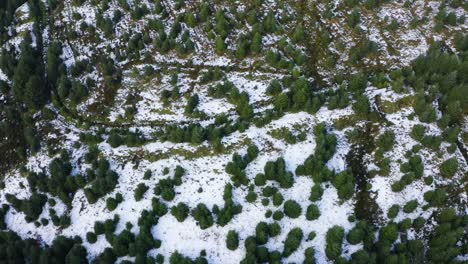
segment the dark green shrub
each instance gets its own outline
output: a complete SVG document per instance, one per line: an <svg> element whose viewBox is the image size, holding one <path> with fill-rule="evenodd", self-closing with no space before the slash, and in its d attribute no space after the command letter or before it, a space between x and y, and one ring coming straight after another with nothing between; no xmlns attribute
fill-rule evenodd
<svg viewBox="0 0 468 264"><path fill-rule="evenodd" d="M327 257L331 260L335 260L339 258L341 254L342 250L342 243L344 236L344 230L342 227L338 226L334 226L328 230L326 236L326 245L325 252Z"/></svg>
<svg viewBox="0 0 468 264"><path fill-rule="evenodd" d="M392 243L398 238L398 228L396 224L392 223L382 227L379 231L379 241L385 242Z"/></svg>
<svg viewBox="0 0 468 264"><path fill-rule="evenodd" d="M95 221L94 228L94 232L97 236L98 235L104 234L105 230L104 227L104 223L99 221L97 221L96 223Z"/></svg>
<svg viewBox="0 0 468 264"><path fill-rule="evenodd" d="M275 211L273 214L273 219L277 221L281 220L284 216L284 213L281 211Z"/></svg>
<svg viewBox="0 0 468 264"><path fill-rule="evenodd" d="M86 234L86 238L87 240L90 244L94 244L97 240L97 237L95 233L91 232L87 232Z"/></svg>
<svg viewBox="0 0 468 264"><path fill-rule="evenodd" d="M315 256L315 252L314 248L310 247L306 249L304 253L305 257L303 264L315 264L316 262Z"/></svg>
<svg viewBox="0 0 468 264"><path fill-rule="evenodd" d="M155 214L161 217L162 216L166 214L168 210L166 205L159 200L158 198L154 197L152 200L152 208Z"/></svg>
<svg viewBox="0 0 468 264"><path fill-rule="evenodd" d="M137 187L134 192L134 197L136 201L140 201L143 197L143 196L149 188L149 187L144 184L145 183L141 183L137 185Z"/></svg>
<svg viewBox="0 0 468 264"><path fill-rule="evenodd" d="M272 196L278 192L278 189L275 187L271 186L267 186L263 188L262 192L263 196L267 197L271 197Z"/></svg>
<svg viewBox="0 0 468 264"><path fill-rule="evenodd" d="M315 202L320 200L323 194L323 189L321 188L320 184L316 184L311 188L311 192L309 198L310 201Z"/></svg>
<svg viewBox="0 0 468 264"><path fill-rule="evenodd" d="M410 200L412 201L409 201L404 205L403 210L405 213L410 213L412 212L417 208L418 204L417 200Z"/></svg>
<svg viewBox="0 0 468 264"><path fill-rule="evenodd" d="M440 171L442 176L445 178L451 178L454 176L458 169L458 162L456 158L450 158L442 163L440 167Z"/></svg>
<svg viewBox="0 0 468 264"><path fill-rule="evenodd" d="M253 191L249 191L247 195L246 196L246 201L250 203L256 202L255 201L257 198L257 194Z"/></svg>
<svg viewBox="0 0 468 264"><path fill-rule="evenodd" d="M303 233L301 229L296 227L296 228L291 229L287 235L284 245L283 256L287 257L291 255L292 253L298 249L300 245L303 238Z"/></svg>
<svg viewBox="0 0 468 264"><path fill-rule="evenodd" d="M293 200L289 200L284 203L284 214L291 218L297 218L301 215L302 211L302 209L300 205L296 202Z"/></svg>
<svg viewBox="0 0 468 264"><path fill-rule="evenodd" d="M201 229L206 229L212 226L214 222L213 223L213 218L211 213L205 204L199 203L196 208L192 210L192 215L197 222L198 220L198 223Z"/></svg>
<svg viewBox="0 0 468 264"><path fill-rule="evenodd" d="M189 207L185 204L181 202L180 202L176 205L178 206L173 206L171 209L171 214L178 220L176 221L182 222L188 217L189 211Z"/></svg>
<svg viewBox="0 0 468 264"><path fill-rule="evenodd" d="M349 170L345 170L345 171L338 173L333 180L333 185L337 188L338 194L339 199L347 200L351 198L354 192L354 184L355 180L353 175L351 171Z"/></svg>
<svg viewBox="0 0 468 264"><path fill-rule="evenodd" d="M409 218L405 218L405 219L401 221L398 225L398 227L401 232L405 231L411 227L412 223L411 219Z"/></svg>
<svg viewBox="0 0 468 264"><path fill-rule="evenodd" d="M276 206L280 206L283 202L283 197L280 192L276 192L273 196L273 205Z"/></svg>
<svg viewBox="0 0 468 264"><path fill-rule="evenodd" d="M265 222L261 222L259 223L258 223L255 230L256 240L258 245L263 245L267 243L269 238L268 233L269 235L269 227L267 223Z"/></svg>
<svg viewBox="0 0 468 264"><path fill-rule="evenodd" d="M350 230L346 237L347 240L350 244L355 245L359 243L363 240L365 234L363 230L357 226Z"/></svg>
<svg viewBox="0 0 468 264"><path fill-rule="evenodd" d="M314 240L316 236L316 233L313 231L311 231L308 235L307 240L310 241Z"/></svg>
<svg viewBox="0 0 468 264"><path fill-rule="evenodd" d="M400 206L396 204L395 204L391 206L388 210L387 214L388 218L392 219L397 217L396 216L398 215L400 208Z"/></svg>
<svg viewBox="0 0 468 264"><path fill-rule="evenodd" d="M110 197L106 199L106 208L110 211L111 211L115 210L119 203L121 203L123 200L123 198L121 194L119 193L117 193L115 197Z"/></svg>
<svg viewBox="0 0 468 264"><path fill-rule="evenodd" d="M281 226L276 222L273 223L268 226L268 233L270 237L274 237L280 234L281 232Z"/></svg>
<svg viewBox="0 0 468 264"><path fill-rule="evenodd" d="M412 138L420 142L421 142L425 134L425 131L426 129L424 125L423 125L418 124L414 125L412 129L411 134L410 134Z"/></svg>
<svg viewBox="0 0 468 264"><path fill-rule="evenodd" d="M417 217L417 218L413 220L413 224L411 225L416 229L414 230L418 231L422 228L423 228L426 221L423 217Z"/></svg>
<svg viewBox="0 0 468 264"><path fill-rule="evenodd" d="M235 250L237 249L239 244L239 240L237 232L233 230L230 230L227 235L226 240L226 247L230 250Z"/></svg>
<svg viewBox="0 0 468 264"><path fill-rule="evenodd" d="M266 184L266 180L267 180L264 174L262 173L258 173L260 174L257 174L254 180L256 186L262 186Z"/></svg>
<svg viewBox="0 0 468 264"><path fill-rule="evenodd" d="M150 179L152 175L152 171L148 169L148 170L145 171L143 179L146 180Z"/></svg>
<svg viewBox="0 0 468 264"><path fill-rule="evenodd" d="M387 130L379 137L377 141L377 145L385 152L389 151L392 149L395 142L395 135L393 131L389 130Z"/></svg>
<svg viewBox="0 0 468 264"><path fill-rule="evenodd" d="M314 204L312 204L307 207L306 215L306 219L310 221L313 220L318 219L320 216L320 211L318 207Z"/></svg>

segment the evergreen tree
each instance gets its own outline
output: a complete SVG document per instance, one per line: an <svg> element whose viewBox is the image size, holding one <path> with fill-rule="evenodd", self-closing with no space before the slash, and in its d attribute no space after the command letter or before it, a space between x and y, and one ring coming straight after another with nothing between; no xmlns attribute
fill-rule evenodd
<svg viewBox="0 0 468 264"><path fill-rule="evenodd" d="M446 178L452 178L455 174L458 169L458 162L456 158L451 158L445 161L444 161L440 167L440 171L443 177Z"/></svg>
<svg viewBox="0 0 468 264"><path fill-rule="evenodd" d="M198 220L198 223L201 229L206 229L212 226L214 222L213 221L212 213L209 210L204 204L200 203L201 204L198 204L196 208L192 210L192 215L197 222Z"/></svg>
<svg viewBox="0 0 468 264"><path fill-rule="evenodd" d="M306 215L306 219L309 220L314 220L319 218L320 216L320 211L318 207L314 204L312 204L307 207Z"/></svg>
<svg viewBox="0 0 468 264"><path fill-rule="evenodd" d="M342 252L342 243L344 235L344 230L342 227L338 226L334 226L328 230L326 234L326 245L325 252L327 257L331 260L335 260L339 258Z"/></svg>
<svg viewBox="0 0 468 264"><path fill-rule="evenodd" d="M181 202L176 205L178 206L173 206L171 209L171 214L178 220L176 221L182 222L186 219L189 213L189 207L185 204Z"/></svg>
<svg viewBox="0 0 468 264"><path fill-rule="evenodd" d="M296 218L300 216L302 211L302 209L300 205L296 202L293 200L289 200L284 203L284 212L288 217L292 218Z"/></svg>
<svg viewBox="0 0 468 264"><path fill-rule="evenodd" d="M262 46L262 37L260 33L259 32L255 32L255 34L253 36L252 42L250 48L250 49L252 52L257 54L260 53Z"/></svg>
<svg viewBox="0 0 468 264"><path fill-rule="evenodd" d="M235 250L237 249L239 244L239 240L237 232L234 230L230 230L227 235L226 240L226 247L230 250Z"/></svg>
<svg viewBox="0 0 468 264"><path fill-rule="evenodd" d="M303 41L305 37L305 33L302 24L299 24L296 28L294 32L293 39L296 43L299 43Z"/></svg>
<svg viewBox="0 0 468 264"><path fill-rule="evenodd" d="M284 243L284 247L283 256L288 257L299 248L303 238L303 233L301 229L296 227L296 228L291 229L287 235Z"/></svg>
<svg viewBox="0 0 468 264"><path fill-rule="evenodd" d="M273 13L274 12L269 12L265 18L264 17L263 23L263 27L265 31L265 32L270 33L274 33L276 30L276 22L275 17Z"/></svg>

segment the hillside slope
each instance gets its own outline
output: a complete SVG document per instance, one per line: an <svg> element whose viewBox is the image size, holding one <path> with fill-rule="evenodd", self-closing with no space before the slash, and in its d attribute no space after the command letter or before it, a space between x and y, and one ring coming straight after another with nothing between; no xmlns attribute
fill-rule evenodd
<svg viewBox="0 0 468 264"><path fill-rule="evenodd" d="M0 259L15 263L308 263L462 263L468 261L468 117L468 5L462 1L383 1L373 0L303 1L63 0L18 0L0 3L0 39L0 181Z"/></svg>

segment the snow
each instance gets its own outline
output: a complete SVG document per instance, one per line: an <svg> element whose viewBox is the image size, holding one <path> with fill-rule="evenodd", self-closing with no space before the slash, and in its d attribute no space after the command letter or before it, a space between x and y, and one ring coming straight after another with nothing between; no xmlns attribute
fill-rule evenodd
<svg viewBox="0 0 468 264"><path fill-rule="evenodd" d="M0 70L0 80L6 82L8 82L9 81L7 76L5 75L1 69Z"/></svg>

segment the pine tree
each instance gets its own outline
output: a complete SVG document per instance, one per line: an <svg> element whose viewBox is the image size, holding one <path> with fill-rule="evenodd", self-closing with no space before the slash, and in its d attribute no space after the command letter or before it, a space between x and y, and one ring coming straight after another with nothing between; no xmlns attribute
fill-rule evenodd
<svg viewBox="0 0 468 264"><path fill-rule="evenodd" d="M333 260L337 259L341 254L342 252L342 243L344 236L344 229L340 226L334 226L328 230L326 234L326 247L325 252L328 259Z"/></svg>
<svg viewBox="0 0 468 264"><path fill-rule="evenodd" d="M188 217L189 211L190 211L188 206L184 203L181 202L176 205L178 206L173 206L171 209L171 214L176 218L178 222L182 222Z"/></svg>
<svg viewBox="0 0 468 264"><path fill-rule="evenodd" d="M297 43L298 43L304 40L305 36L305 33L302 25L300 23L296 28L293 36L293 40Z"/></svg>
<svg viewBox="0 0 468 264"><path fill-rule="evenodd" d="M236 57L240 59L244 58L247 54L249 50L249 43L247 38L245 35L241 35L237 41L236 48Z"/></svg>
<svg viewBox="0 0 468 264"><path fill-rule="evenodd" d="M263 23L263 27L265 31L265 32L270 33L274 33L276 29L276 23L275 18L273 12L269 12L267 16L264 18Z"/></svg>
<svg viewBox="0 0 468 264"><path fill-rule="evenodd" d="M275 108L276 109L280 111L285 111L289 104L289 99L287 95L288 94L282 93L276 97L274 102Z"/></svg>
<svg viewBox="0 0 468 264"><path fill-rule="evenodd" d="M237 232L233 230L230 230L227 235L226 240L226 247L230 250L235 250L238 248L239 244L239 240Z"/></svg>
<svg viewBox="0 0 468 264"><path fill-rule="evenodd" d="M252 52L257 54L261 51L262 45L262 37L260 33L258 32L256 32L253 37L250 49L251 49Z"/></svg>
<svg viewBox="0 0 468 264"><path fill-rule="evenodd" d="M303 238L303 233L301 229L297 227L292 229L291 230L287 235L286 239L284 243L284 247L283 256L288 257L299 248Z"/></svg>
<svg viewBox="0 0 468 264"><path fill-rule="evenodd" d="M197 22L195 17L193 13L189 11L185 18L185 22L189 28L190 27L193 28L195 26Z"/></svg>
<svg viewBox="0 0 468 264"><path fill-rule="evenodd" d="M295 201L293 200L289 200L284 203L284 212L288 217L293 218L298 218L301 214L302 210L301 206Z"/></svg>
<svg viewBox="0 0 468 264"><path fill-rule="evenodd" d="M206 22L210 15L211 15L211 11L208 4L205 2L203 3L202 4L200 10L200 19L202 22Z"/></svg>

